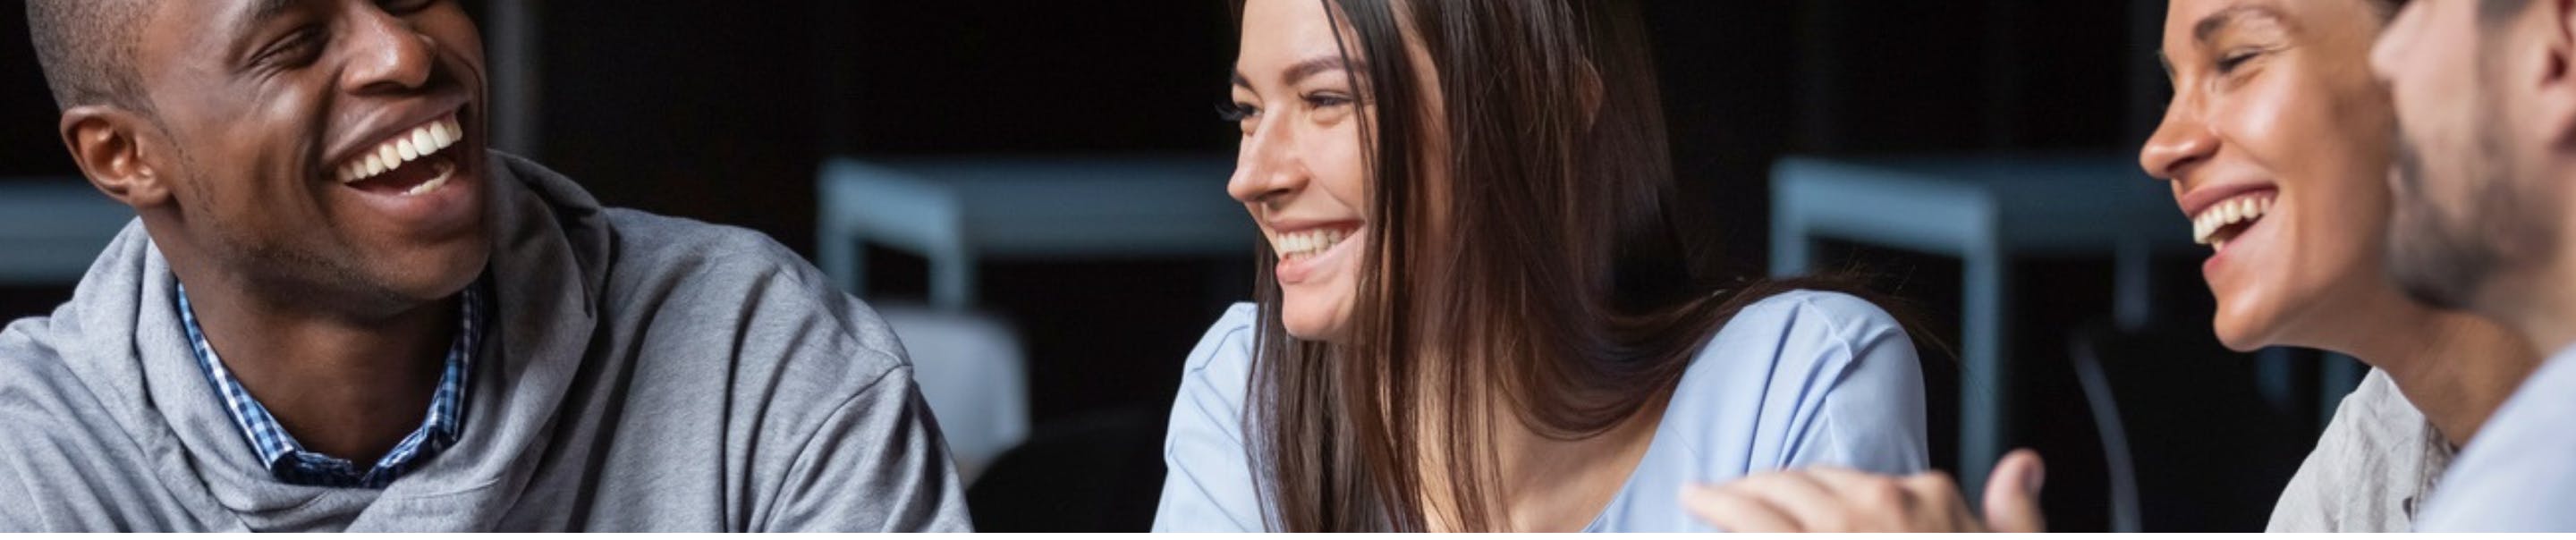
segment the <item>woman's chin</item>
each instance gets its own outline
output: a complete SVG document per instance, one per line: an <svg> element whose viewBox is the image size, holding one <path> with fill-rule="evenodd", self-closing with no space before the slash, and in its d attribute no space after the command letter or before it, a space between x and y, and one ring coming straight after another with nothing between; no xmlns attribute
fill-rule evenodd
<svg viewBox="0 0 2576 540"><path fill-rule="evenodd" d="M2228 349L2239 352L2250 352L2272 345L2273 324L2268 323L2270 318L2243 312L2248 310L2235 310L2223 305L2212 321L2212 329L2220 343Z"/></svg>
<svg viewBox="0 0 2576 540"><path fill-rule="evenodd" d="M1348 313L1337 306L1312 305L1308 302L1300 302L1292 298L1283 304L1281 318L1282 326L1291 337L1307 341L1342 344L1347 341L1348 329Z"/></svg>

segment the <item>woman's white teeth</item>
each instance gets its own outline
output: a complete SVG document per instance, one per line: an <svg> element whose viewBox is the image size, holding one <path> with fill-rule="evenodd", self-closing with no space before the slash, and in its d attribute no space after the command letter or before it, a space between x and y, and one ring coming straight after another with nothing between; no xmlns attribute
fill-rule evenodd
<svg viewBox="0 0 2576 540"><path fill-rule="evenodd" d="M2257 194L2237 197L2223 201L2206 209L2193 218L2194 230L2194 239L2198 243L2223 249L2226 239L2214 237L2221 231L2232 225L2252 222L2267 214L2274 202L2274 196L2270 194Z"/></svg>
<svg viewBox="0 0 2576 540"><path fill-rule="evenodd" d="M1315 256L1341 242L1344 238L1346 232L1335 229L1314 229L1304 231L1275 235L1273 241L1273 247L1282 259L1294 259Z"/></svg>
<svg viewBox="0 0 2576 540"><path fill-rule="evenodd" d="M339 180L344 184L372 178L399 167L405 163L435 154L453 145L461 139L461 127L453 117L434 121L389 139L367 153L353 159L338 170ZM425 192L422 187L435 188L435 184L443 184L443 178L413 188L412 192Z"/></svg>

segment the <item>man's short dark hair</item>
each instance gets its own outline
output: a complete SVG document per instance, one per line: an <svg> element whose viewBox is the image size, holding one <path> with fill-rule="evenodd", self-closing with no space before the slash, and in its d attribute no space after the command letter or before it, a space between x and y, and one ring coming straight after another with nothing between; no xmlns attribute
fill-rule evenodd
<svg viewBox="0 0 2576 540"><path fill-rule="evenodd" d="M27 14L34 47L55 100L61 108L106 104L144 111L135 61L140 27L146 22L142 16L151 3L143 0L27 0Z"/></svg>
<svg viewBox="0 0 2576 540"><path fill-rule="evenodd" d="M2529 0L2480 0L2480 21L2490 24L2503 21L2521 13L2529 5Z"/></svg>
<svg viewBox="0 0 2576 540"><path fill-rule="evenodd" d="M2373 0L2370 2L2376 10L2383 22L2391 18L2408 4L2410 0Z"/></svg>

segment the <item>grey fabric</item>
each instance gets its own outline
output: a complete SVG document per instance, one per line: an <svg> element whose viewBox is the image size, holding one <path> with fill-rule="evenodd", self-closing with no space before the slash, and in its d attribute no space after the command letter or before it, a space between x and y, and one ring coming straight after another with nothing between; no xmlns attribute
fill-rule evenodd
<svg viewBox="0 0 2576 540"><path fill-rule="evenodd" d="M2455 451L2382 371L2373 368L2354 392L2343 399L2320 441L2286 487L2271 516L2267 532L2411 532L2415 514L2449 464Z"/></svg>
<svg viewBox="0 0 2576 540"><path fill-rule="evenodd" d="M130 225L104 252L68 302L48 317L19 320L0 333L0 531L485 531L609 530L614 531L958 531L969 527L962 495L935 422L915 388L902 349L873 311L839 291L800 258L756 232L603 207L569 180L522 159L496 155L488 191L495 253L489 268L494 318L472 381L464 432L457 444L383 490L289 486L243 464L256 462L190 356L175 312L172 274L139 224Z"/></svg>

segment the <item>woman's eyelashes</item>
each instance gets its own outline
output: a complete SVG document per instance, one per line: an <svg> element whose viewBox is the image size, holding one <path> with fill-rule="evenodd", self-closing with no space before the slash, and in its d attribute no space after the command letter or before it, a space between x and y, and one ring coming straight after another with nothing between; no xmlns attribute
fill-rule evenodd
<svg viewBox="0 0 2576 540"><path fill-rule="evenodd" d="M1328 91L1302 94L1300 98L1305 109L1306 119L1317 125L1336 125L1349 116L1356 101L1346 93Z"/></svg>
<svg viewBox="0 0 2576 540"><path fill-rule="evenodd" d="M1346 108L1357 102L1348 95L1338 92L1315 92L1301 95L1299 99L1307 110L1312 111L1317 119L1326 121L1338 118ZM1260 106L1250 102L1236 99L1219 102L1216 106L1219 119L1224 122L1240 124L1248 134L1251 129L1250 123L1260 118L1264 113Z"/></svg>
<svg viewBox="0 0 2576 540"><path fill-rule="evenodd" d="M1238 123L1257 117L1260 112L1258 107L1249 103L1238 101L1221 101L1216 106L1220 119L1225 122L1232 123Z"/></svg>
<svg viewBox="0 0 2576 540"><path fill-rule="evenodd" d="M1302 98L1310 108L1323 109L1344 106L1352 104L1354 100L1345 95L1329 92L1319 92L1302 95Z"/></svg>
<svg viewBox="0 0 2576 540"><path fill-rule="evenodd" d="M2257 59L2264 54L2270 52L2270 48L2260 47L2244 47L2230 50L2221 56L2214 65L2218 73L2223 76L2233 74L2246 64Z"/></svg>

